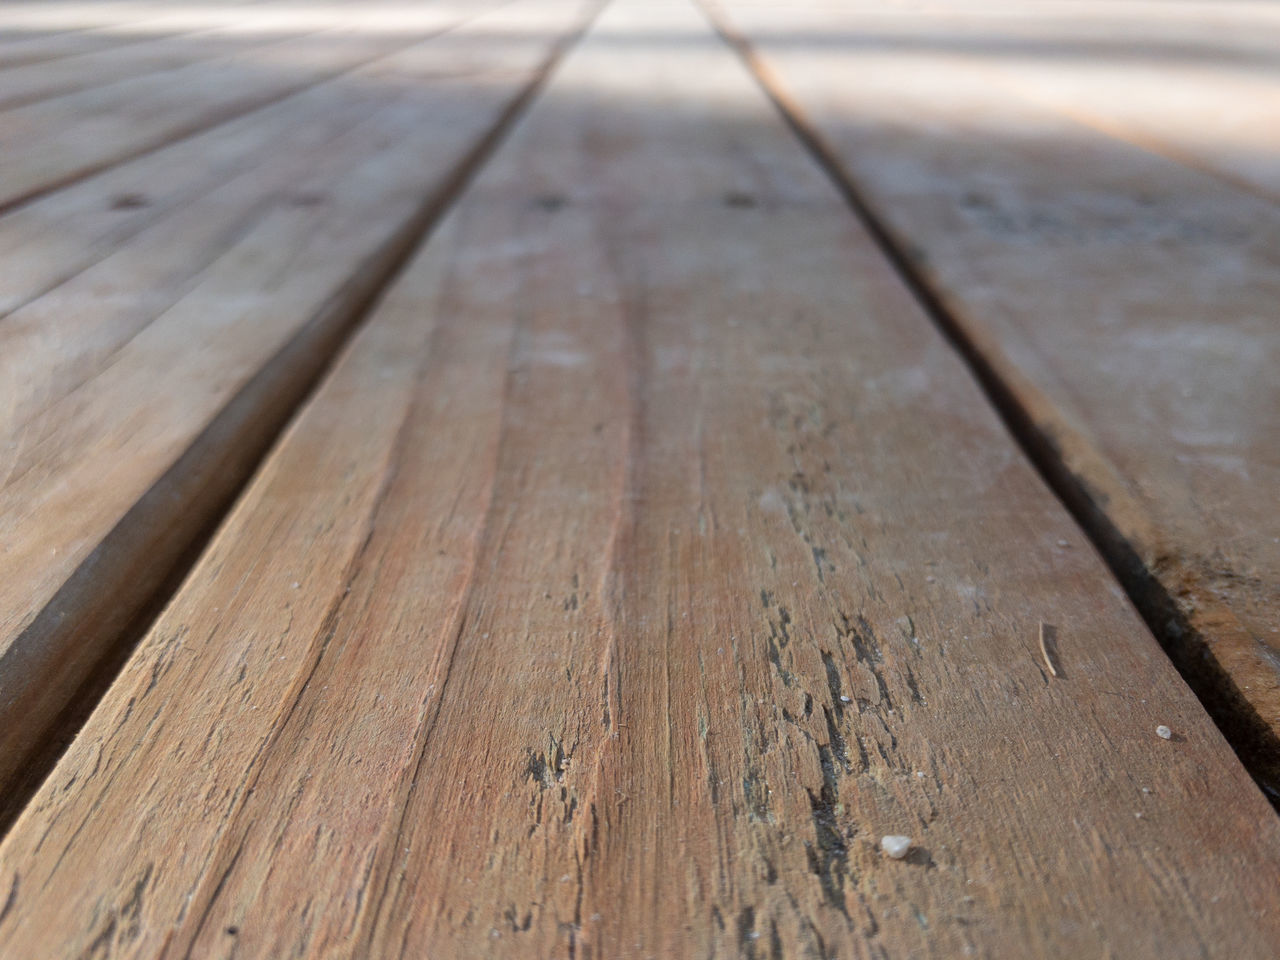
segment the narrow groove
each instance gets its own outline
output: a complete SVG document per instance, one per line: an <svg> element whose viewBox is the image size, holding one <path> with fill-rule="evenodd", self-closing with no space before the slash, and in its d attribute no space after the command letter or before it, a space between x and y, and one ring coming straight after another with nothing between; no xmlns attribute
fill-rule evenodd
<svg viewBox="0 0 1280 960"><path fill-rule="evenodd" d="M1208 653L1210 645L1092 495L1087 480L1070 470L1053 438L1045 433L915 264L910 255L841 163L838 152L824 139L742 34L707 0L695 0L722 40L735 52L788 127L827 176L895 272L939 332L960 357L1020 449L1097 550L1164 651L1265 795L1280 809L1280 739L1244 697L1232 677Z"/></svg>
<svg viewBox="0 0 1280 960"><path fill-rule="evenodd" d="M308 402L343 348L429 236L434 225L473 179L528 107L570 45L582 34L585 24L557 41L532 77L501 111L496 120L403 224L357 270L332 299L283 346L222 409L181 456L129 510L0 659L0 675L22 676L27 684L4 705L8 716L23 716L28 738L10 755L0 757L0 838L6 833L93 710L128 657L178 589L295 414ZM30 720L43 707L49 718L38 725Z"/></svg>

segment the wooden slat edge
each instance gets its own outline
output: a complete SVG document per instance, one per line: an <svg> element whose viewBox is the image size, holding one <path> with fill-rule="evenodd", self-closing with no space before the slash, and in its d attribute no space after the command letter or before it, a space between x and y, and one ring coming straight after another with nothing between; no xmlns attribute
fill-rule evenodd
<svg viewBox="0 0 1280 960"><path fill-rule="evenodd" d="M45 775L70 731L59 726L80 723L92 708L93 692L102 690L101 665L114 666L146 627L137 623L138 616L157 609L163 587L176 588L184 558L189 565L285 426L323 375L344 344L426 236L437 219L480 168L536 94L585 25L580 21L571 33L562 36L485 137L472 147L449 176L355 273L338 294L270 359L110 532L0 658L0 786L4 794L0 825L10 822Z"/></svg>

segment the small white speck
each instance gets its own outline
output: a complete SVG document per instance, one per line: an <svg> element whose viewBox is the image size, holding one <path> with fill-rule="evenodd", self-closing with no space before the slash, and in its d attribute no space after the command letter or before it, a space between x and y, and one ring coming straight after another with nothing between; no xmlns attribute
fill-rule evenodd
<svg viewBox="0 0 1280 960"><path fill-rule="evenodd" d="M1172 731L1167 725L1159 725L1156 729L1156 734L1163 739L1168 740L1172 739Z"/></svg>
<svg viewBox="0 0 1280 960"><path fill-rule="evenodd" d="M300 588L300 582L295 581L291 583L291 588L296 590Z"/></svg>
<svg viewBox="0 0 1280 960"><path fill-rule="evenodd" d="M1141 789L1142 793L1146 794L1150 794L1152 790L1148 787L1142 787Z"/></svg>
<svg viewBox="0 0 1280 960"><path fill-rule="evenodd" d="M840 699L843 703L847 703L851 702L851 698L846 695L840 695Z"/></svg>
<svg viewBox="0 0 1280 960"><path fill-rule="evenodd" d="M936 582L936 577L932 576L933 575L929 575L925 577L925 582L931 584Z"/></svg>
<svg viewBox="0 0 1280 960"><path fill-rule="evenodd" d="M903 859L908 853L911 847L911 838L903 835L885 835L881 841L881 848L886 855L893 859Z"/></svg>
<svg viewBox="0 0 1280 960"><path fill-rule="evenodd" d="M920 779L924 779L926 775L923 771L917 771L915 775Z"/></svg>
<svg viewBox="0 0 1280 960"><path fill-rule="evenodd" d="M1065 548L1070 546L1069 542L1064 539L1057 539L1057 545L1061 548Z"/></svg>

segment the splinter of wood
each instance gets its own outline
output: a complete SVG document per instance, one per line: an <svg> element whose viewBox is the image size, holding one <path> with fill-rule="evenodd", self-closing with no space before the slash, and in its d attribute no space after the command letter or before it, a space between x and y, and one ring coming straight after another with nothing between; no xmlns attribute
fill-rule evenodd
<svg viewBox="0 0 1280 960"><path fill-rule="evenodd" d="M1039 625L1039 645L1042 656L1046 666L1051 676L1058 677L1059 675L1049 648L1049 641L1046 635L1054 629L1049 626L1042 620Z"/></svg>

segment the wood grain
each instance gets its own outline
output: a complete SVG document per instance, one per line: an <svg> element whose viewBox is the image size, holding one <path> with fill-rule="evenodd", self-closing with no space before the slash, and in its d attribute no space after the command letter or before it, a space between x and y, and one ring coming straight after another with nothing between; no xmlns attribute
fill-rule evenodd
<svg viewBox="0 0 1280 960"><path fill-rule="evenodd" d="M49 957L503 956L1270 957L1280 930L1280 823L1071 521L1019 453L968 374L726 48L688 4L614 3L489 167L464 196L298 418L63 760L0 848L0 945ZM879 853L881 836L909 834L915 849L900 862ZM1056 678L1042 666L1040 623L1054 627Z"/></svg>
<svg viewBox="0 0 1280 960"><path fill-rule="evenodd" d="M286 188L279 169L229 187L140 235L136 244L5 320L5 456L0 496L0 781L11 781L103 658L112 650L191 543L214 521L369 302L410 251L575 21L565 5L513 4L481 17L402 66L401 79L384 90L391 102L309 164L296 164Z"/></svg>
<svg viewBox="0 0 1280 960"><path fill-rule="evenodd" d="M752 41L772 84L822 141L972 345L1032 424L1115 557L1171 651L1266 790L1280 798L1280 528L1271 493L1280 487L1280 387L1273 373L1280 356L1280 336L1271 318L1280 290L1280 211L1202 171L1111 137L1015 94L1015 88L959 58L890 50L845 56L815 38L847 36L855 20L826 5L774 7L734 2L725 8L732 23Z"/></svg>

